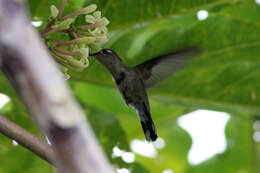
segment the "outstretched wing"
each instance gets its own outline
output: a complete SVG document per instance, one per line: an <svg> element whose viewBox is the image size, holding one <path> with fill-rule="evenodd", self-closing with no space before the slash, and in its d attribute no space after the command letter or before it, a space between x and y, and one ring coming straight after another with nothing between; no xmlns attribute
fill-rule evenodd
<svg viewBox="0 0 260 173"><path fill-rule="evenodd" d="M165 55L160 56L147 61L135 67L139 70L144 82L144 84L146 88L150 88L152 87L159 82L164 79L167 78L176 72L184 67L192 58L195 54L199 52L199 48L194 47L188 48L176 52Z"/></svg>

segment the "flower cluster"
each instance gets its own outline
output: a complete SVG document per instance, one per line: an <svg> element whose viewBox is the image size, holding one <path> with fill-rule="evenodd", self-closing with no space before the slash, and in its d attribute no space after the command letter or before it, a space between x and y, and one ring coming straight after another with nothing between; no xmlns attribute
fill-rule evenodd
<svg viewBox="0 0 260 173"><path fill-rule="evenodd" d="M94 51L100 50L96 43L103 43L107 41L107 26L109 22L107 18L102 16L100 11L96 11L98 5L92 4L82 9L72 13L65 16L62 16L63 9L58 10L53 4L50 8L51 13L51 17L47 25L41 32L41 34L50 50L52 55L55 59L60 65L66 80L70 77L67 73L68 70L78 71L82 71L87 67L89 63L88 59L90 48ZM75 23L76 18L81 15L85 15L85 19L86 25L77 26ZM67 40L54 39L53 40L51 36L55 33L61 33L67 35Z"/></svg>

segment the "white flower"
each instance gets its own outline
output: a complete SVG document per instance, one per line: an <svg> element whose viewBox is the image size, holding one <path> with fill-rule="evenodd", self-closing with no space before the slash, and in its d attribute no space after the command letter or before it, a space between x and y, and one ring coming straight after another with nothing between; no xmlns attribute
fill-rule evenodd
<svg viewBox="0 0 260 173"><path fill-rule="evenodd" d="M92 14L94 15L87 15L85 16L85 20L87 23L96 24L97 27L93 30L89 29L88 31L93 35L95 36L99 34L107 34L107 27L105 27L109 24L109 20L105 17L102 17L101 19L101 12L99 11L97 11Z"/></svg>

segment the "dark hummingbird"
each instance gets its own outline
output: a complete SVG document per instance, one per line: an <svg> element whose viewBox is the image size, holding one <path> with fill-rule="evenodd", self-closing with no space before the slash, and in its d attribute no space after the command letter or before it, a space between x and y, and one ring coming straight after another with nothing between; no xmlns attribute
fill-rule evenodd
<svg viewBox="0 0 260 173"><path fill-rule="evenodd" d="M150 112L150 107L146 89L152 87L160 81L170 76L175 72L181 69L186 64L187 64L194 54L198 52L198 48L188 48L172 53L154 58L143 63L139 65L132 67L126 66L122 61L120 57L113 51L109 49L104 49L96 53L90 54L90 56L94 56L99 62L105 66L112 75L122 96L124 100L127 105L133 107L136 111L140 120L145 137L147 141L155 141L158 137Z"/></svg>

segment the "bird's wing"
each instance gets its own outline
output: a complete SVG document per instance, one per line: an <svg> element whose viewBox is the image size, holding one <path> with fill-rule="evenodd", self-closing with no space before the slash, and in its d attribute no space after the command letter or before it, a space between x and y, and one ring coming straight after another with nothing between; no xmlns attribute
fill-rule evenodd
<svg viewBox="0 0 260 173"><path fill-rule="evenodd" d="M176 72L181 69L190 61L193 56L194 55L199 52L199 48L193 47L189 48L187 48L176 52L161 56L152 59L145 62L141 64L136 67L139 71L143 79L145 87L147 88L151 88L152 87L159 82L164 79L167 78Z"/></svg>

